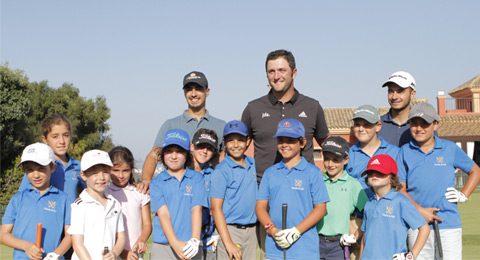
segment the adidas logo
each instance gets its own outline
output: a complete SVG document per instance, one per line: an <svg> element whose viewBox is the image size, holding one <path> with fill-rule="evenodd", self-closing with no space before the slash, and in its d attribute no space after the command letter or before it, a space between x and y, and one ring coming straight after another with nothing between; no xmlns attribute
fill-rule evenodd
<svg viewBox="0 0 480 260"><path fill-rule="evenodd" d="M380 165L380 163L378 159L375 159L374 161L369 164L371 165Z"/></svg>
<svg viewBox="0 0 480 260"><path fill-rule="evenodd" d="M307 116L305 112L303 110L298 116L300 117L307 118Z"/></svg>
<svg viewBox="0 0 480 260"><path fill-rule="evenodd" d="M266 112L265 112L263 113L262 114L262 118L269 117L271 116Z"/></svg>

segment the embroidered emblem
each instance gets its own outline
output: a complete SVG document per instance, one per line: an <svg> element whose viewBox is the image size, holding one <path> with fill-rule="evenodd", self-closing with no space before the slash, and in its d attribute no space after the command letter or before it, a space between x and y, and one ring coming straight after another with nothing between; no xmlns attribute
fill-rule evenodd
<svg viewBox="0 0 480 260"><path fill-rule="evenodd" d="M287 121L283 123L283 127L289 128L290 126L290 122Z"/></svg>
<svg viewBox="0 0 480 260"><path fill-rule="evenodd" d="M387 206L386 209L386 213L389 214L393 214L393 207Z"/></svg>
<svg viewBox="0 0 480 260"><path fill-rule="evenodd" d="M48 201L48 207L54 209L56 205L56 202L54 201Z"/></svg>
<svg viewBox="0 0 480 260"><path fill-rule="evenodd" d="M270 117L269 113L265 112L263 113L262 114L262 118L269 117Z"/></svg>
<svg viewBox="0 0 480 260"><path fill-rule="evenodd" d="M307 118L307 116L305 112L303 110L298 116L300 117Z"/></svg>
<svg viewBox="0 0 480 260"><path fill-rule="evenodd" d="M374 161L369 164L371 165L380 165L380 163L378 159L375 159Z"/></svg>
<svg viewBox="0 0 480 260"><path fill-rule="evenodd" d="M295 182L295 186L297 187L301 187L302 185L302 180L297 180L296 178Z"/></svg>
<svg viewBox="0 0 480 260"><path fill-rule="evenodd" d="M192 186L186 186L186 192L188 193L192 193Z"/></svg>
<svg viewBox="0 0 480 260"><path fill-rule="evenodd" d="M444 158L442 157L436 157L437 164L438 163L444 163Z"/></svg>
<svg viewBox="0 0 480 260"><path fill-rule="evenodd" d="M73 177L77 177L77 172L76 171L72 171L72 173Z"/></svg>

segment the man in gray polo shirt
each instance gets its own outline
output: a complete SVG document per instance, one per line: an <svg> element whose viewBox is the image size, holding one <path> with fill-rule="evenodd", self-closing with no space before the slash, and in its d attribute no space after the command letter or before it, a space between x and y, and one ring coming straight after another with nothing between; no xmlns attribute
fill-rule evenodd
<svg viewBox="0 0 480 260"><path fill-rule="evenodd" d="M310 163L314 164L313 155L313 137L320 145L328 137L329 133L324 116L324 112L318 101L309 97L300 94L294 87L294 82L297 72L294 56L291 52L284 50L277 50L268 54L265 66L270 89L267 95L254 100L248 103L242 114L242 120L248 127L250 136L254 141L255 161L257 173L257 179L259 183L265 170L282 159L281 155L277 152L277 141L274 137L276 130L279 121L289 118L293 118L299 120L304 125L307 142L302 154Z"/></svg>
<svg viewBox="0 0 480 260"><path fill-rule="evenodd" d="M210 115L206 109L206 99L210 92L207 80L203 72L193 71L185 75L183 82L183 90L188 106L182 115L169 119L163 123L158 133L151 151L147 156L145 160L142 172L142 182L136 187L142 192L146 192L149 188L149 184L152 179L156 166L159 161L159 157L164 136L167 131L171 129L182 129L188 132L191 141L197 129L205 128L215 131L219 140L223 139L223 129L226 123L225 121L217 118ZM218 147L218 151L222 151L223 142L219 141Z"/></svg>

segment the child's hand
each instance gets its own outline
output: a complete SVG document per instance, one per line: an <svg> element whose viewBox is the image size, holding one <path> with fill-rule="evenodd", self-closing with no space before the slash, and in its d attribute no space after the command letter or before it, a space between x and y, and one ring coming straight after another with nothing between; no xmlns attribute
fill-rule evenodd
<svg viewBox="0 0 480 260"><path fill-rule="evenodd" d="M281 231L275 234L275 238L277 245L284 249L285 249L291 246L294 242L300 238L301 234L296 227L293 227L293 228L281 230Z"/></svg>
<svg viewBox="0 0 480 260"><path fill-rule="evenodd" d="M187 243L185 247L182 249L184 253L185 256L189 259L193 258L198 252L199 250L200 240L199 240L195 238L191 238Z"/></svg>
<svg viewBox="0 0 480 260"><path fill-rule="evenodd" d="M108 253L104 255L103 251L102 253L103 257L102 260L115 260L117 256L112 252L114 251L109 251Z"/></svg>
<svg viewBox="0 0 480 260"><path fill-rule="evenodd" d="M393 260L413 260L414 258L413 253L411 252L407 253L400 253L393 255Z"/></svg>
<svg viewBox="0 0 480 260"><path fill-rule="evenodd" d="M468 201L468 199L462 192L457 190L453 187L448 187L445 194L446 199L451 203L463 203Z"/></svg>
<svg viewBox="0 0 480 260"><path fill-rule="evenodd" d="M341 245L346 246L351 246L351 245L356 243L357 239L354 234L344 234L341 236L340 243Z"/></svg>
<svg viewBox="0 0 480 260"><path fill-rule="evenodd" d="M138 260L139 258L138 254L131 250L129 251L128 251L126 259L129 260Z"/></svg>
<svg viewBox="0 0 480 260"><path fill-rule="evenodd" d="M221 239L219 235L213 235L209 241L208 241L206 245L208 245L206 246L212 245L212 249L213 253L215 253L217 245L218 245L218 243Z"/></svg>
<svg viewBox="0 0 480 260"><path fill-rule="evenodd" d="M183 248L188 244L186 243L188 242L184 241L177 240L176 242L170 243L170 245L173 249L177 255L181 260L184 260L189 259L185 257L183 253Z"/></svg>
<svg viewBox="0 0 480 260"><path fill-rule="evenodd" d="M27 255L30 259L42 259L42 254L46 252L41 248L37 248L35 244L29 242L27 248L26 246L25 250L24 250Z"/></svg>
<svg viewBox="0 0 480 260"><path fill-rule="evenodd" d="M437 208L420 208L419 211L423 217L424 217L427 222L428 223L432 223L435 219L443 222L443 219L442 219L434 214L434 212L437 212L441 210Z"/></svg>
<svg viewBox="0 0 480 260"><path fill-rule="evenodd" d="M145 241L141 240L143 239L138 239L134 245L133 244L132 251L136 251L140 254L147 252L148 246Z"/></svg>
<svg viewBox="0 0 480 260"><path fill-rule="evenodd" d="M229 243L224 243L226 250L230 258L230 259L241 260L242 256L242 253L240 247L236 245L232 242L227 242Z"/></svg>

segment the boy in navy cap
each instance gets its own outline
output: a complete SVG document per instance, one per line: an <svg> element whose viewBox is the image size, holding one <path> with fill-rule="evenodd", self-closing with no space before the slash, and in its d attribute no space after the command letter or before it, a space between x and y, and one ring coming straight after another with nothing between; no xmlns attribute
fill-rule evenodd
<svg viewBox="0 0 480 260"><path fill-rule="evenodd" d="M63 259L63 255L71 246L71 237L68 235L62 239L62 232L66 231L70 224L70 201L67 194L51 185L50 181L51 175L54 171L56 166L55 161L54 152L48 145L40 143L36 143L27 146L23 151L20 164L17 166L23 166L26 176L31 184L28 188L14 195L11 199L6 209L2 222L0 233L0 242L5 245L14 248L13 259L40 259L45 257L52 260ZM36 238L37 223L42 223L42 236L41 247L37 248L35 244Z"/></svg>
<svg viewBox="0 0 480 260"><path fill-rule="evenodd" d="M320 169L309 163L300 154L306 143L304 126L297 119L285 119L279 122L275 136L277 140L277 148L283 159L278 163L268 168L262 178L257 198L256 211L258 219L267 231L266 248L266 259L284 259L285 249L287 259L320 259L318 234L315 226L326 213L326 204L329 198ZM286 223L286 229L279 229L282 225L282 204L288 204Z"/></svg>
<svg viewBox="0 0 480 260"><path fill-rule="evenodd" d="M220 235L221 240L218 244L217 259L255 259L257 247L256 230L257 217L255 215L255 207L257 188L256 174L254 160L252 157L245 156L245 152L248 147L250 141L248 134L247 126L243 123L237 120L233 120L226 124L223 132L226 155L223 161L216 166L211 178L211 188L210 192L212 212L217 230L216 233Z"/></svg>

